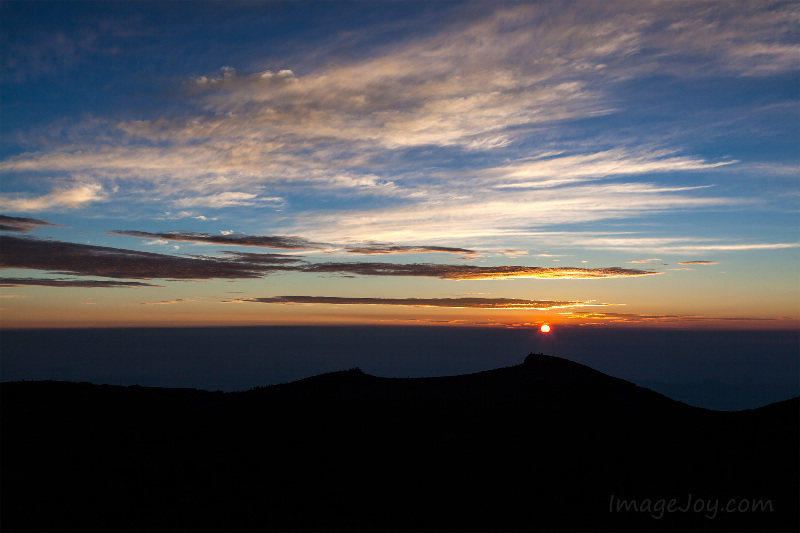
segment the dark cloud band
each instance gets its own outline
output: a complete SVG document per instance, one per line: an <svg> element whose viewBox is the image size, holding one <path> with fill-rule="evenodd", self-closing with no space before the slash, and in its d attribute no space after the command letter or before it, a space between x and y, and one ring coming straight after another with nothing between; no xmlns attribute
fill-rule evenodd
<svg viewBox="0 0 800 533"><path fill-rule="evenodd" d="M533 309L540 310L556 308L574 307L584 305L589 305L590 302L572 301L533 300L498 298L355 298L311 296L277 296L273 297L240 299L239 302L252 302L274 304L315 304L338 305L380 305L426 307L489 309ZM591 304L592 305L606 305L604 304Z"/></svg>
<svg viewBox="0 0 800 533"><path fill-rule="evenodd" d="M15 217L4 215L0 215L0 231L9 232L28 232L39 227L46 226L51 226L56 227L58 226L47 221L33 218Z"/></svg>
<svg viewBox="0 0 800 533"><path fill-rule="evenodd" d="M337 244L315 242L296 236L257 236L237 234L223 235L216 235L205 233L181 232L171 232L155 233L131 230L109 231L109 235L129 236L133 237L214 244L233 246L243 246L293 250L316 250L342 248ZM467 249L454 247L397 245L392 244L368 242L361 244L347 245L343 247L345 252L355 254L374 255L420 253L444 253L470 255L474 255L476 251Z"/></svg>
<svg viewBox="0 0 800 533"><path fill-rule="evenodd" d="M420 253L443 253L473 255L477 252L468 249L451 247L429 246L408 246L374 243L370 243L362 245L345 246L345 251L349 253L370 255L391 254Z"/></svg>
<svg viewBox="0 0 800 533"><path fill-rule="evenodd" d="M274 267L266 265L246 264L216 259L184 257L98 246L9 236L5 236L0 239L0 268L38 269L64 275L96 276L114 278L141 279L162 278L187 279L240 278L258 278Z"/></svg>
<svg viewBox="0 0 800 533"><path fill-rule="evenodd" d="M655 272L615 267L590 269L565 267L557 268L518 266L485 267L469 265L454 265L430 263L404 264L369 262L338 262L312 263L290 255L227 252L227 257L211 257L177 256L107 247L3 235L0 239L0 268L36 269L63 275L95 276L112 278L149 279L155 278L185 280L256 278L279 272L296 272L353 276L397 276L430 277L451 280L473 280L515 278L584 279L651 275Z"/></svg>
<svg viewBox="0 0 800 533"><path fill-rule="evenodd" d="M293 236L256 236L232 234L228 235L214 235L206 233L180 232L153 233L140 231L127 230L109 232L110 235L130 236L134 237L160 239L171 241L184 241L235 246L258 247L281 249L321 249L326 246L322 243L315 243L301 237Z"/></svg>
<svg viewBox="0 0 800 533"><path fill-rule="evenodd" d="M53 279L23 278L15 278L5 277L0 279L0 288L4 288L24 286L33 286L56 287L64 288L68 287L81 288L123 288L146 287L162 287L164 286L141 282L102 280Z"/></svg>

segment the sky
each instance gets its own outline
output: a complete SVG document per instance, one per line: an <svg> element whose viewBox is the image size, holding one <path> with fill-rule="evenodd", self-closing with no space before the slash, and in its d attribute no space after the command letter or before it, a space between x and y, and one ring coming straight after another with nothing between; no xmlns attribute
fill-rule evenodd
<svg viewBox="0 0 800 533"><path fill-rule="evenodd" d="M793 329L800 327L800 227L798 223L800 7L796 2L437 1L139 2L2 1L0 11L0 320L1 328L287 325L439 325L534 328L540 326Z"/></svg>

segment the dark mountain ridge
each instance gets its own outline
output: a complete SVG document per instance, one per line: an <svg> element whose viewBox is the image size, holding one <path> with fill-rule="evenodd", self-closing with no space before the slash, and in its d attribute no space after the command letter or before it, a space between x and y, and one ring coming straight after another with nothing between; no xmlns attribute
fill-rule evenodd
<svg viewBox="0 0 800 533"><path fill-rule="evenodd" d="M695 530L792 530L798 527L798 398L748 411L718 412L692 407L574 362L533 353L520 365L459 376L428 378L379 378L354 369L236 393L59 382L0 383L2 406L2 526L4 530Z"/></svg>

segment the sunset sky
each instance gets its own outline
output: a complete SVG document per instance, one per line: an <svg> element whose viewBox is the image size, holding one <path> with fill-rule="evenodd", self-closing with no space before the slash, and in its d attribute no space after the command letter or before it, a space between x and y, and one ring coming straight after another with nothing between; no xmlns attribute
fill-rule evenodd
<svg viewBox="0 0 800 533"><path fill-rule="evenodd" d="M773 328L800 326L800 227L798 220L800 160L800 5L796 2L599 2L382 1L370 2L17 2L0 2L0 314L3 328L307 324L468 325L506 327L553 325Z"/></svg>

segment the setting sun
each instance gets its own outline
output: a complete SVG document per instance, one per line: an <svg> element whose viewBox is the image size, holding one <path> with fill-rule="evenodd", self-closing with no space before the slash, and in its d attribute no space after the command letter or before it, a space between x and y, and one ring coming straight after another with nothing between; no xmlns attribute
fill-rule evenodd
<svg viewBox="0 0 800 533"><path fill-rule="evenodd" d="M540 329L542 333L549 333L551 329L549 325L547 324L543 324Z"/></svg>

